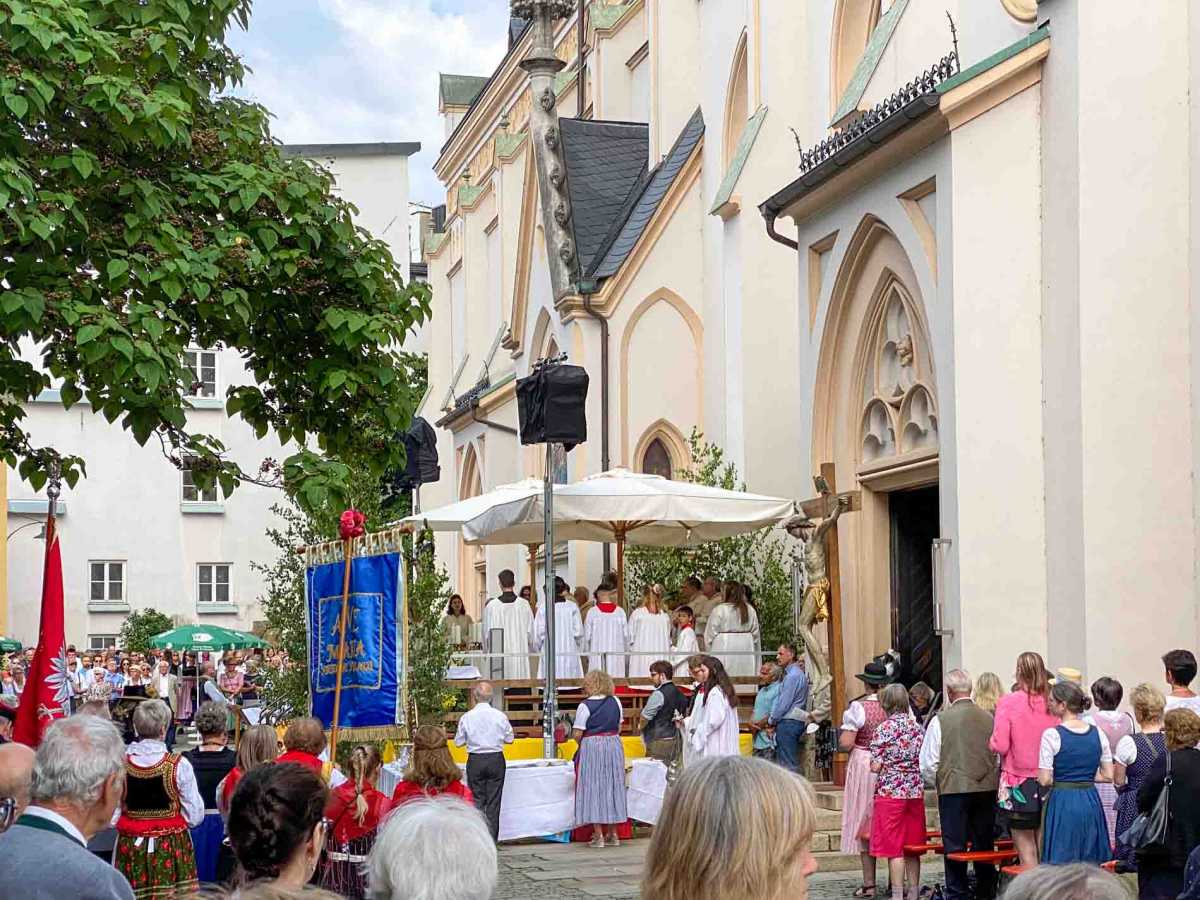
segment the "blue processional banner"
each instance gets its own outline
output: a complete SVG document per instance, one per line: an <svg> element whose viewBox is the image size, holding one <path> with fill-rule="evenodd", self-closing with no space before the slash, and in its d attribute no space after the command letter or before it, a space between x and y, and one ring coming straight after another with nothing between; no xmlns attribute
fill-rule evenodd
<svg viewBox="0 0 1200 900"><path fill-rule="evenodd" d="M380 728L403 724L405 716L404 673L406 669L404 631L404 585L399 554L394 552L357 557L352 560L339 721L340 728ZM339 623L343 599L344 559L307 565L307 604L311 711L327 728L332 726L338 663Z"/></svg>

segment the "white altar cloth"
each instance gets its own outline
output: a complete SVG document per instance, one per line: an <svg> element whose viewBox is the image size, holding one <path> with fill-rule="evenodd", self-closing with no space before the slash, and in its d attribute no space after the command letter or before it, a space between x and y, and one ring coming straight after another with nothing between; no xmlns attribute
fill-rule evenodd
<svg viewBox="0 0 1200 900"><path fill-rule="evenodd" d="M555 834L575 827L575 778L573 765L569 760L508 760L500 814L499 840L504 841ZM398 762L383 766L378 781L378 790L390 796L403 775L403 768Z"/></svg>
<svg viewBox="0 0 1200 900"><path fill-rule="evenodd" d="M631 819L652 825L656 824L660 814L667 783L667 766L659 760L647 758L631 760L627 798L628 815Z"/></svg>

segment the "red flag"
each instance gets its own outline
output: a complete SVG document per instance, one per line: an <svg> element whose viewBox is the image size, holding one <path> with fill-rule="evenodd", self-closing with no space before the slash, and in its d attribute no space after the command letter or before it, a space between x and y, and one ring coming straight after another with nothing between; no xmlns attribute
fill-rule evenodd
<svg viewBox="0 0 1200 900"><path fill-rule="evenodd" d="M45 730L54 720L67 716L71 692L65 650L63 582L60 549L52 514L46 528L46 549L39 637L35 654L26 676L26 681L13 727L13 739L33 747L38 745Z"/></svg>

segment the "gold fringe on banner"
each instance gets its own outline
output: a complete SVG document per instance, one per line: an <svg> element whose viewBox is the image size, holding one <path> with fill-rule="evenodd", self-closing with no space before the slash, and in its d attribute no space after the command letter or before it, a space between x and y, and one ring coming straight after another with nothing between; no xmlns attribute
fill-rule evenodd
<svg viewBox="0 0 1200 900"><path fill-rule="evenodd" d="M353 557L360 558L402 552L402 538L410 532L401 528L392 528L376 532L370 532L353 540ZM300 549L307 566L328 564L345 561L345 542L337 540L307 546Z"/></svg>
<svg viewBox="0 0 1200 900"><path fill-rule="evenodd" d="M346 742L374 742L391 741L401 745L410 742L407 726L399 725L390 726L356 727L339 727L338 732L339 746Z"/></svg>

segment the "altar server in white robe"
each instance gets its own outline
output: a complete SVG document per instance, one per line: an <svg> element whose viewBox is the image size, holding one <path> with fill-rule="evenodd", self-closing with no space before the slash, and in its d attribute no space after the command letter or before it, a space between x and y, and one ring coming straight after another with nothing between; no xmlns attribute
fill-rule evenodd
<svg viewBox="0 0 1200 900"><path fill-rule="evenodd" d="M739 755L739 730L736 692L720 660L705 654L695 672L698 683L691 713L683 722L688 746L684 758L689 763L705 757Z"/></svg>
<svg viewBox="0 0 1200 900"><path fill-rule="evenodd" d="M705 631L705 645L707 652L721 660L730 677L755 677L760 664L759 656L761 640L760 626L756 611L748 602L741 584L731 581L726 584L724 601L715 607L709 616Z"/></svg>
<svg viewBox="0 0 1200 900"><path fill-rule="evenodd" d="M661 585L655 584L644 589L641 605L630 614L628 625L628 633L630 649L629 670L631 677L645 677L651 664L669 657L671 649L671 617L663 607L663 589Z"/></svg>
<svg viewBox="0 0 1200 900"><path fill-rule="evenodd" d="M530 630L533 622L533 615L529 602L514 593L515 577L513 571L505 569L499 573L500 595L490 600L485 607L482 620L483 632L483 641L488 653L523 654L515 656L506 655L501 663L497 660L489 661L486 677L498 677L506 679L530 679L530 659L528 655ZM497 629L501 634L495 635Z"/></svg>
<svg viewBox="0 0 1200 900"><path fill-rule="evenodd" d="M676 608L673 613L677 630L677 638L671 649L670 661L675 666L675 678L683 678L688 676L689 670L687 661L692 655L699 654L699 644L694 627L694 616L692 608L688 604Z"/></svg>
<svg viewBox="0 0 1200 900"><path fill-rule="evenodd" d="M583 674L580 651L584 630L578 607L573 600L563 578L555 576L556 595L553 606L555 617L555 678L582 678ZM539 606L530 631L530 645L535 651L544 655L546 651L546 603Z"/></svg>
<svg viewBox="0 0 1200 900"><path fill-rule="evenodd" d="M594 593L596 604L589 614L584 627L584 643L589 655L589 669L603 669L614 678L626 678L626 652L628 648L628 622L626 613L616 602L613 592L608 589L607 584L602 584Z"/></svg>

